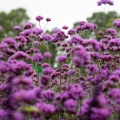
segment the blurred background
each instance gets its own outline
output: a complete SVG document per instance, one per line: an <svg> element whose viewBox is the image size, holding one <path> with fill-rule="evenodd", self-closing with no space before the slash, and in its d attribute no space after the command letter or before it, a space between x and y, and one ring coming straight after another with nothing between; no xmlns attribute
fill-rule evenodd
<svg viewBox="0 0 120 120"><path fill-rule="evenodd" d="M44 18L49 17L53 20L51 22L47 27L47 29L50 30L56 27L60 28L64 25L66 25L70 27L71 28L75 22L80 21L87 20L87 18L91 17L94 12L102 12L104 11L104 7L103 5L98 7L97 5L97 1L99 0L62 0L0 0L0 25L4 25L2 21L7 21L8 26L9 24L9 20L15 24L19 23L20 22L15 22L15 18L16 16L16 20L20 21L20 19L24 19L20 25L24 22L28 21L35 23L37 26L38 24L38 23L35 19L36 16L39 15L43 16ZM105 10L106 14L109 11L116 11L119 15L120 13L120 1L118 0L113 0L114 2L114 6L112 6L106 5ZM43 28L45 24L46 24L44 20L42 22ZM8 18L5 18L5 16L8 16ZM23 9L18 9L18 8L22 8ZM111 16L112 18L112 15ZM18 18L19 17L21 18Z"/></svg>
<svg viewBox="0 0 120 120"><path fill-rule="evenodd" d="M52 20L47 26L45 30L46 31L50 33L52 33L55 28L61 28L65 25L69 27L69 29L76 27L79 21L86 21L92 23L94 23L98 25L98 29L97 29L93 32L89 32L89 37L91 34L93 39L94 38L98 40L100 39L97 34L98 30L103 29L103 25L106 29L109 28L113 28L113 21L118 18L120 18L120 1L118 0L114 0L114 5L112 6L107 5L97 6L97 0L51 0L0 0L0 28L2 29L0 33L0 41L5 37L13 37L19 34L12 28L16 25L18 25L22 27L26 22L31 22L37 26L38 27L40 27L38 21L35 20L35 17L39 15L43 16L45 18L41 21L41 25L43 29L47 21L45 19L48 17L52 19ZM54 53L55 54L51 60L53 65L54 65L54 61L57 53L57 49L55 49L55 45L53 44L50 48L53 54ZM42 46L43 53L47 50L44 45Z"/></svg>

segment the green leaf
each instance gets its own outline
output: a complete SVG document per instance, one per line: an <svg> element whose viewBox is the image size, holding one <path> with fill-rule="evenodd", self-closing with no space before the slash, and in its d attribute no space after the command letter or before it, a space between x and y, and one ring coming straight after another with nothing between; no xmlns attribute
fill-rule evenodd
<svg viewBox="0 0 120 120"><path fill-rule="evenodd" d="M23 109L23 111L28 112L36 112L41 113L39 109L33 106L25 106Z"/></svg>
<svg viewBox="0 0 120 120"><path fill-rule="evenodd" d="M44 69L40 66L38 66L34 63L33 62L33 67L35 71L36 72L40 74L41 76L42 74L42 69Z"/></svg>

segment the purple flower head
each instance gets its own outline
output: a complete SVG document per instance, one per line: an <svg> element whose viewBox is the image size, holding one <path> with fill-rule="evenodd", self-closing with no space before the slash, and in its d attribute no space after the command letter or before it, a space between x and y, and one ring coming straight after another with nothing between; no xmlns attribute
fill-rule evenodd
<svg viewBox="0 0 120 120"><path fill-rule="evenodd" d="M68 35L66 35L61 29L57 29L57 27L54 31L54 34L52 36L52 40L50 41L55 42L64 41L67 37L68 39Z"/></svg>
<svg viewBox="0 0 120 120"><path fill-rule="evenodd" d="M101 30L99 30L98 33L98 35L104 35L104 32Z"/></svg>
<svg viewBox="0 0 120 120"><path fill-rule="evenodd" d="M42 91L41 95L43 95L41 96L49 101L52 101L54 99L55 95L53 91L51 90L45 90L43 91Z"/></svg>
<svg viewBox="0 0 120 120"><path fill-rule="evenodd" d="M28 70L29 68L29 66L26 62L22 61L17 61L14 63L15 62L11 60L10 62L11 66L11 72L12 72L19 75L20 74L24 71L22 70Z"/></svg>
<svg viewBox="0 0 120 120"><path fill-rule="evenodd" d="M39 110L40 108L40 111L44 114L49 114L47 115L54 114L56 113L56 107L55 106L51 104L47 104L43 102L40 102L35 105Z"/></svg>
<svg viewBox="0 0 120 120"><path fill-rule="evenodd" d="M43 59L43 57L41 53L35 53L33 56L33 61L37 62L41 62Z"/></svg>
<svg viewBox="0 0 120 120"><path fill-rule="evenodd" d="M52 73L54 71L52 67L48 67L43 69L43 73L44 75L48 75Z"/></svg>
<svg viewBox="0 0 120 120"><path fill-rule="evenodd" d="M12 119L17 120L25 120L24 115L23 116L22 112L14 112L12 116Z"/></svg>
<svg viewBox="0 0 120 120"><path fill-rule="evenodd" d="M15 39L17 41L21 41L19 42L26 43L27 41L27 39L23 36L16 36Z"/></svg>
<svg viewBox="0 0 120 120"><path fill-rule="evenodd" d="M59 62L64 62L68 59L67 58L65 55L61 55L59 56L55 59Z"/></svg>
<svg viewBox="0 0 120 120"><path fill-rule="evenodd" d="M73 75L75 72L76 71L72 69L68 69L70 70L66 73L69 75Z"/></svg>
<svg viewBox="0 0 120 120"><path fill-rule="evenodd" d="M34 45L40 45L40 42L38 41L34 41Z"/></svg>
<svg viewBox="0 0 120 120"><path fill-rule="evenodd" d="M97 25L93 23L87 23L86 26L87 29L92 31L97 28Z"/></svg>
<svg viewBox="0 0 120 120"><path fill-rule="evenodd" d="M87 52L85 48L83 46L79 45L75 46L73 49L73 53L75 57L73 57L73 64L77 67L85 66L86 65L91 62L90 57Z"/></svg>
<svg viewBox="0 0 120 120"><path fill-rule="evenodd" d="M17 77L13 79L13 83L16 84L31 85L32 85L32 78L30 77Z"/></svg>
<svg viewBox="0 0 120 120"><path fill-rule="evenodd" d="M17 25L15 27L14 25L14 30L19 31L21 30L21 27Z"/></svg>
<svg viewBox="0 0 120 120"><path fill-rule="evenodd" d="M13 94L13 98L16 103L26 101L27 102L31 102L36 99L36 92L33 88L32 90L24 90L18 91Z"/></svg>
<svg viewBox="0 0 120 120"><path fill-rule="evenodd" d="M107 105L107 101L104 95L105 94L100 93L102 94L98 95L96 99L99 105L99 107L103 107Z"/></svg>
<svg viewBox="0 0 120 120"><path fill-rule="evenodd" d="M33 23L27 22L29 23L27 23L23 25L23 29L29 29L33 27Z"/></svg>
<svg viewBox="0 0 120 120"><path fill-rule="evenodd" d="M41 16L36 16L36 20L39 21L40 21L44 18Z"/></svg>
<svg viewBox="0 0 120 120"><path fill-rule="evenodd" d="M52 20L50 18L46 18L47 23L48 22Z"/></svg>
<svg viewBox="0 0 120 120"><path fill-rule="evenodd" d="M49 52L45 52L43 55L44 57L48 59L52 57L51 53Z"/></svg>
<svg viewBox="0 0 120 120"><path fill-rule="evenodd" d="M77 105L77 104L76 100L72 99L67 99L64 103L64 107L71 113L75 113Z"/></svg>
<svg viewBox="0 0 120 120"><path fill-rule="evenodd" d="M87 66L88 72L89 76L90 75L94 74L98 72L98 66L94 64L90 64Z"/></svg>
<svg viewBox="0 0 120 120"><path fill-rule="evenodd" d="M78 99L83 97L83 91L82 87L78 84L72 84L74 85L70 85L68 88L68 92L70 96L74 99Z"/></svg>
<svg viewBox="0 0 120 120"><path fill-rule="evenodd" d="M9 60L14 59L23 59L24 58L28 60L31 60L31 56L26 53L22 51L18 51L10 57Z"/></svg>
<svg viewBox="0 0 120 120"><path fill-rule="evenodd" d="M41 35L39 34L43 33L43 30L39 28L35 28L37 27L33 28L32 29L32 33L36 35Z"/></svg>
<svg viewBox="0 0 120 120"><path fill-rule="evenodd" d="M42 77L41 75L40 82L43 83L41 84L45 86L48 85L48 81L49 82L51 78L49 76L45 75L43 75Z"/></svg>
<svg viewBox="0 0 120 120"><path fill-rule="evenodd" d="M51 66L47 63L43 63L41 66L43 67L41 68L46 68Z"/></svg>
<svg viewBox="0 0 120 120"><path fill-rule="evenodd" d="M69 92L67 91L63 91L55 98L61 101L62 102L70 98Z"/></svg>
<svg viewBox="0 0 120 120"><path fill-rule="evenodd" d="M109 40L108 47L119 46L120 46L120 38L117 38Z"/></svg>
<svg viewBox="0 0 120 120"><path fill-rule="evenodd" d="M117 100L119 98L120 100L120 89L119 88L115 88L111 90L110 90L108 94L109 97L115 100Z"/></svg>
<svg viewBox="0 0 120 120"><path fill-rule="evenodd" d="M81 26L85 24L87 22L83 21L81 21L77 24L79 24L79 26Z"/></svg>
<svg viewBox="0 0 120 120"><path fill-rule="evenodd" d="M98 6L101 6L103 4L115 5L114 4L112 0L100 0L97 2Z"/></svg>
<svg viewBox="0 0 120 120"><path fill-rule="evenodd" d="M29 29L25 29L24 31L20 32L20 35L23 36L29 36L31 34L31 30Z"/></svg>
<svg viewBox="0 0 120 120"><path fill-rule="evenodd" d="M76 36L78 35L71 37L71 38L68 42L70 45L75 44L80 44L83 40L84 39L80 36Z"/></svg>
<svg viewBox="0 0 120 120"><path fill-rule="evenodd" d="M114 36L118 33L117 32L115 29L111 28L106 31L113 36Z"/></svg>
<svg viewBox="0 0 120 120"><path fill-rule="evenodd" d="M98 120L102 119L106 120L110 117L111 113L109 109L105 108L92 108L92 112L91 117L92 120Z"/></svg>
<svg viewBox="0 0 120 120"><path fill-rule="evenodd" d="M69 35L72 35L76 33L76 30L72 29L71 28L68 32Z"/></svg>
<svg viewBox="0 0 120 120"><path fill-rule="evenodd" d="M9 63L4 61L0 61L0 73L5 73L9 72L11 68Z"/></svg>
<svg viewBox="0 0 120 120"><path fill-rule="evenodd" d="M83 99L83 103L81 107L80 105L79 111L78 109L76 116L77 114L77 117L82 118L84 118L87 112L90 108L90 105L89 105L91 101L91 100L92 99L88 98L84 100Z"/></svg>
<svg viewBox="0 0 120 120"><path fill-rule="evenodd" d="M68 26L63 26L62 29L66 29L64 30L68 29Z"/></svg>
<svg viewBox="0 0 120 120"><path fill-rule="evenodd" d="M52 36L49 34L47 33L43 35L43 39L47 41L51 41Z"/></svg>
<svg viewBox="0 0 120 120"><path fill-rule="evenodd" d="M116 19L113 23L114 27L116 28L120 28L120 19Z"/></svg>
<svg viewBox="0 0 120 120"><path fill-rule="evenodd" d="M14 45L15 47L16 43L16 42L13 38L9 37L8 38L4 38L2 41L2 43L7 43L9 45Z"/></svg>
<svg viewBox="0 0 120 120"><path fill-rule="evenodd" d="M84 59L78 57L74 57L72 60L72 61L75 66L75 67L79 67L84 66Z"/></svg>
<svg viewBox="0 0 120 120"><path fill-rule="evenodd" d="M25 98L26 93L25 90L23 90L15 92L13 96L14 100L14 101L19 102L23 101Z"/></svg>
<svg viewBox="0 0 120 120"><path fill-rule="evenodd" d="M0 109L0 117L1 119L5 119L5 118L7 115L7 111L6 111L2 109Z"/></svg>

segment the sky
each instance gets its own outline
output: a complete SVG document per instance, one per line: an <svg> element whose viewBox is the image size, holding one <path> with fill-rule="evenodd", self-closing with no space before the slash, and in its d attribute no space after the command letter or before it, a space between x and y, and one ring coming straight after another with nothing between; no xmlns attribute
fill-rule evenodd
<svg viewBox="0 0 120 120"><path fill-rule="evenodd" d="M46 18L48 17L52 19L52 21L47 25L47 29L50 30L56 27L61 28L65 25L69 26L69 28L72 28L73 24L74 23L78 21L86 20L86 18L91 16L93 12L104 11L104 6L97 6L97 1L99 0L0 0L0 11L3 11L8 12L13 9L19 8L21 7L26 9L27 11L28 16L31 18L29 22L32 22L37 24L38 26L38 22L35 19L36 16L40 15ZM114 2L114 6L109 6L108 4L105 8L105 12L114 10L117 11L120 15L120 0L113 0ZM41 25L44 29L44 27L46 23L45 18L42 22L41 20Z"/></svg>

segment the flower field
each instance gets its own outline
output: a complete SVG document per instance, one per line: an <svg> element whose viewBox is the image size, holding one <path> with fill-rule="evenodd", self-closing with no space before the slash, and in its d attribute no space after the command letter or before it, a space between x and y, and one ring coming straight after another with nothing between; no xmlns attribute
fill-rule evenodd
<svg viewBox="0 0 120 120"><path fill-rule="evenodd" d="M0 44L0 120L120 120L120 38L117 37L117 30L120 31L120 19L115 19L113 22L113 28L105 29L103 25L103 29L99 29L98 34L101 38L100 40L95 39L90 36L80 36L80 34L86 34L86 32L93 32L98 28L96 24L83 21L79 21L77 26L71 29L67 26L63 25L62 29L55 29L52 34L44 32L46 31L41 26L41 21L45 19L47 24L50 24L51 19L46 17L46 19L39 15L34 18L38 21L39 27L35 27L33 23L27 22L29 23L24 24L22 28L18 25L14 26L14 30L20 34L14 37L7 37L3 39ZM98 6L105 5L115 5L111 0L98 0ZM56 57L49 47L53 43L58 53ZM56 58L53 67L51 64L51 59L53 55ZM45 45L46 51L42 52L41 53L42 49L41 45ZM2 31L2 27L0 25L0 31Z"/></svg>

